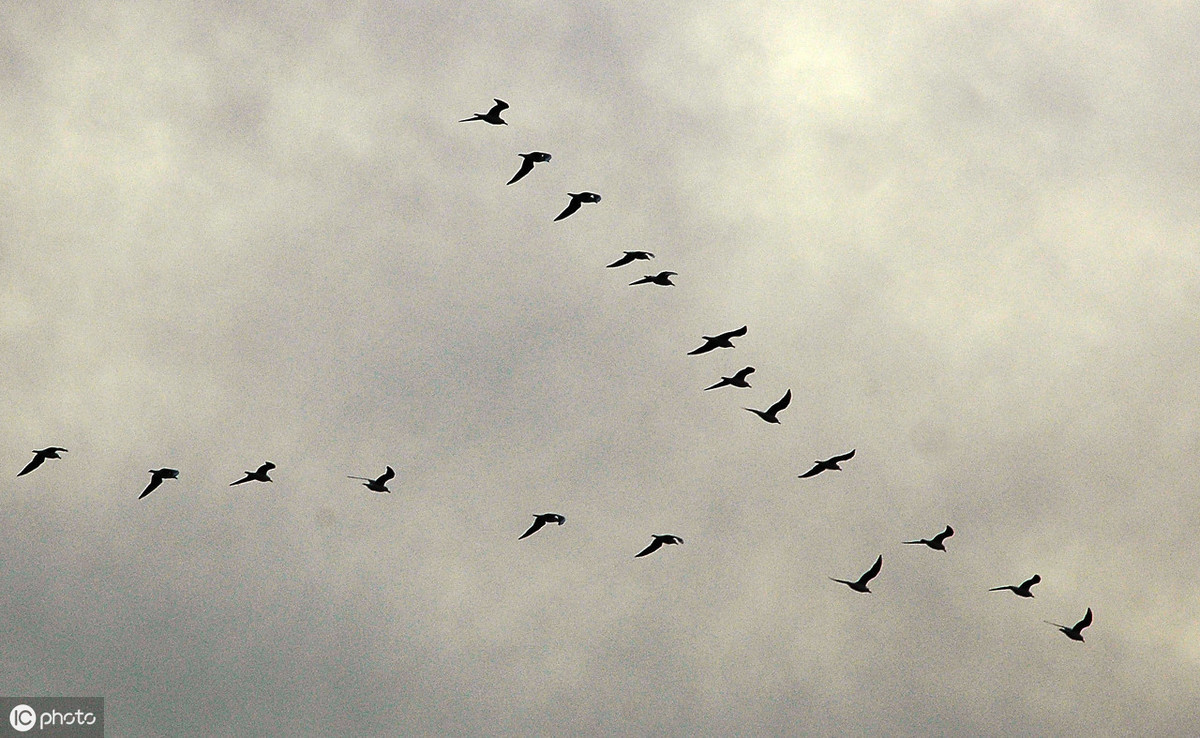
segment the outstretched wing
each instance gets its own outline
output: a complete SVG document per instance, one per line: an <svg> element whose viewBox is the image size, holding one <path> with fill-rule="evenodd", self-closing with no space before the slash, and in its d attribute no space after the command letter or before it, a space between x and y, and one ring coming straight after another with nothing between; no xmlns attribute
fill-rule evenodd
<svg viewBox="0 0 1200 738"><path fill-rule="evenodd" d="M534 166L534 161L529 157L523 157L523 162L517 173L506 183L510 185L521 179L533 170Z"/></svg>
<svg viewBox="0 0 1200 738"><path fill-rule="evenodd" d="M606 268L611 268L623 266L633 262L637 257L631 252L625 252L624 255L614 262L606 266Z"/></svg>
<svg viewBox="0 0 1200 738"><path fill-rule="evenodd" d="M260 466L257 471L258 474L266 474L271 470L275 468L275 464L271 462L266 462Z"/></svg>
<svg viewBox="0 0 1200 738"><path fill-rule="evenodd" d="M384 474L379 477L376 481L382 484L386 484L386 482L395 477L395 473L391 466L386 466Z"/></svg>
<svg viewBox="0 0 1200 738"><path fill-rule="evenodd" d="M663 546L663 542L660 538L655 538L648 546L639 553L635 555L635 558L648 555L656 551Z"/></svg>
<svg viewBox="0 0 1200 738"><path fill-rule="evenodd" d="M788 389L784 396L765 411L770 415L774 415L787 407L791 403L792 395L790 389Z"/></svg>
<svg viewBox="0 0 1200 738"><path fill-rule="evenodd" d="M736 373L733 378L738 381L745 381L746 377L755 372L755 368L751 366L747 366Z"/></svg>
<svg viewBox="0 0 1200 738"><path fill-rule="evenodd" d="M706 338L705 344L689 352L688 355L697 355L709 352L713 350L717 347L717 341L715 340Z"/></svg>
<svg viewBox="0 0 1200 738"><path fill-rule="evenodd" d="M839 463L854 457L855 450L850 451L850 452L830 458L827 462L834 463Z"/></svg>
<svg viewBox="0 0 1200 738"><path fill-rule="evenodd" d="M714 384L710 386L705 388L705 391L714 389L731 384L723 377L721 380Z"/></svg>
<svg viewBox="0 0 1200 738"><path fill-rule="evenodd" d="M524 539L537 531L545 525L545 520L539 516L535 516L535 521L527 531L518 538L518 540Z"/></svg>
<svg viewBox="0 0 1200 738"><path fill-rule="evenodd" d="M808 471L803 474L799 475L799 478L807 478L812 477L824 471L824 467L819 463L817 463Z"/></svg>
<svg viewBox="0 0 1200 738"><path fill-rule="evenodd" d="M862 585L865 585L878 575L881 570L882 560L882 555L880 555L872 566L860 579L858 583Z"/></svg>
<svg viewBox="0 0 1200 738"><path fill-rule="evenodd" d="M647 275L635 281L630 283L630 286L646 283L654 282L654 278L648 275Z"/></svg>
<svg viewBox="0 0 1200 738"><path fill-rule="evenodd" d="M230 484L229 486L235 486L252 480L251 474L247 472L245 477Z"/></svg>
<svg viewBox="0 0 1200 738"><path fill-rule="evenodd" d="M567 206L558 216L554 218L554 221L558 221L566 218L573 214L580 209L581 205L580 201L577 198L573 197Z"/></svg>
<svg viewBox="0 0 1200 738"><path fill-rule="evenodd" d="M510 108L509 104L499 99L494 99L495 105L489 110L488 115L491 116L498 114L504 110Z"/></svg>
<svg viewBox="0 0 1200 738"><path fill-rule="evenodd" d="M42 454L35 452L35 456L17 475L18 477L26 474L36 469L44 462L45 458Z"/></svg>
<svg viewBox="0 0 1200 738"><path fill-rule="evenodd" d="M162 482L163 478L156 474L153 474L150 482L143 492L141 494L138 499L142 499L154 491Z"/></svg>
<svg viewBox="0 0 1200 738"><path fill-rule="evenodd" d="M719 338L723 338L725 339L743 336L748 332L748 326L742 326L741 328L721 334L720 334Z"/></svg>
<svg viewBox="0 0 1200 738"><path fill-rule="evenodd" d="M936 544L940 544L946 539L954 535L954 532L951 526L947 525L944 531L940 533L933 538L933 542Z"/></svg>
<svg viewBox="0 0 1200 738"><path fill-rule="evenodd" d="M1039 583L1041 579L1040 575L1036 574L1027 580L1020 585L1020 588L1027 590L1034 585Z"/></svg>
<svg viewBox="0 0 1200 738"><path fill-rule="evenodd" d="M1078 633L1091 624L1093 620L1093 615L1090 606L1086 612L1085 616L1074 626L1073 630Z"/></svg>

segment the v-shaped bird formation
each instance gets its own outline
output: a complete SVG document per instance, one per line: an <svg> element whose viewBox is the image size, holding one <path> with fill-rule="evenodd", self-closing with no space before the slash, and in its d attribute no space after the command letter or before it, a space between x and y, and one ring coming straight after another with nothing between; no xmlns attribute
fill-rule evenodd
<svg viewBox="0 0 1200 738"><path fill-rule="evenodd" d="M689 356L701 356L723 349L736 349L734 341L748 335L748 325L712 335L703 335L701 345L685 353ZM830 471L842 471L841 464L854 458L856 450L852 450L813 462L812 466L797 476L801 479L811 479ZM860 593L871 593L869 586L882 572L883 555L879 554L873 564L857 579L827 578ZM552 161L551 153L536 150L516 155L522 160L519 168L505 186L519 182L534 172L535 165ZM743 407L768 424L781 425L780 414L792 403L793 395L790 387L779 399L764 409ZM568 194L569 202L553 220L557 222L575 215L584 205L602 202L599 194L587 190ZM15 476L22 477L36 471L48 460L59 460L67 449L55 445L33 451L34 456ZM397 476L392 466L385 466L385 471L377 477L346 475L350 479L359 480L369 492L390 495L389 483ZM511 106L497 97L492 107L485 113L476 113L458 122L483 122L495 126L507 126L508 122L500 116ZM751 389L748 377L757 370L752 366L745 367L702 389L708 391L726 387ZM150 470L151 479L137 499L143 500L160 488L164 481L180 479L180 470L164 467ZM558 513L533 514L534 521L517 540L529 539L548 525L564 526L567 517ZM955 534L954 528L947 524L943 530L931 537L902 541L901 545L922 545L939 552L947 552L946 541ZM683 544L683 538L673 534L652 534L650 542L632 558L648 557L664 547ZM269 483L274 481L269 474L277 467L273 462L266 461L252 471L244 471L243 476L228 485L233 487L252 482ZM1089 607L1081 620L1071 626L1045 621L1074 641L1083 642L1082 631L1093 623L1093 610ZM617 269L639 261L654 259L656 254L643 250L627 250L604 268ZM1032 587L1043 580L1035 574L1018 585L1006 585L989 588L991 592L1008 590L1020 598L1033 598ZM676 286L671 277L679 276L677 272L664 270L635 280L628 285ZM524 546L553 545L553 537L543 533L538 544L520 544ZM826 482L805 482L818 485Z"/></svg>

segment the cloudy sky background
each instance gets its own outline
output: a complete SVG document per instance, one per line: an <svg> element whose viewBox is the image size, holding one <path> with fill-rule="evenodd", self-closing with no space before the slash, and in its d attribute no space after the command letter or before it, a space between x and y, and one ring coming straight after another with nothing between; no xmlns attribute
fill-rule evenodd
<svg viewBox="0 0 1200 738"><path fill-rule="evenodd" d="M1200 735L1198 473L1200 72L1194 63L1200 11L1182 4L855 3L512 2L7 4L0 12L0 334L4 343L0 572L0 695L103 695L111 735L692 734ZM747 324L735 350L686 357L702 336ZM399 472L390 496L372 495L345 475L376 476L389 463ZM857 577L882 552L885 565L866 596L826 579ZM1075 623L1090 605L1097 620L1078 645L1040 621ZM790 387L795 399L774 427L740 409L767 406ZM813 460L853 449L844 471L798 480ZM745 365L757 366L750 390L700 390ZM278 465L272 485L226 486L268 458ZM555 157L509 188L521 152L538 149ZM955 526L946 554L898 543ZM507 99L507 128L458 121ZM70 452L17 480L32 451L50 444ZM1033 601L985 590L1042 574ZM604 196L562 223L550 221L580 189ZM679 534L687 543L634 561L653 533ZM568 520L517 543L534 514L551 510ZM625 248L655 251L657 260L605 270ZM664 268L680 273L672 289L627 284ZM139 502L150 468L183 472Z"/></svg>

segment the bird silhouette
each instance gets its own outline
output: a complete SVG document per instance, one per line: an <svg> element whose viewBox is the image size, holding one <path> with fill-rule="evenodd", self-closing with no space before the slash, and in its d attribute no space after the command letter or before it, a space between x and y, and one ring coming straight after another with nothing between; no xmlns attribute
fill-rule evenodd
<svg viewBox="0 0 1200 738"><path fill-rule="evenodd" d="M843 580L830 577L831 580L837 582L845 584L855 591L865 593L869 593L868 583L880 572L882 564L882 555L880 555L870 569L866 572L856 581Z"/></svg>
<svg viewBox="0 0 1200 738"><path fill-rule="evenodd" d="M841 470L839 463L853 457L855 453L855 449L850 452L824 460L818 460L810 470L799 476L799 478L806 478L811 477L828 470Z"/></svg>
<svg viewBox="0 0 1200 738"><path fill-rule="evenodd" d="M520 540L532 535L548 523L554 523L560 525L565 524L565 516L554 513L546 513L544 514L534 514L535 521L527 531L517 539Z"/></svg>
<svg viewBox="0 0 1200 738"><path fill-rule="evenodd" d="M624 251L624 255L614 262L605 266L611 268L620 267L631 263L637 260L648 260L656 257L653 253L645 251Z"/></svg>
<svg viewBox="0 0 1200 738"><path fill-rule="evenodd" d="M689 352L688 355L697 355L706 353L719 348L734 348L731 339L736 337L745 336L748 330L747 325L738 329L719 334L715 336L702 336L705 342L703 345Z"/></svg>
<svg viewBox="0 0 1200 738"><path fill-rule="evenodd" d="M510 185L520 180L532 171L535 163L546 162L550 161L552 157L549 153L543 152L535 151L527 154L519 154L523 161L521 166L515 175L505 184Z"/></svg>
<svg viewBox="0 0 1200 738"><path fill-rule="evenodd" d="M179 475L179 470L168 468L161 469L153 470L148 471L152 476L148 485L138 498L139 500L147 496L160 486L164 479L177 479Z"/></svg>
<svg viewBox="0 0 1200 738"><path fill-rule="evenodd" d="M558 221L566 218L575 213L583 203L597 203L601 201L601 195L587 191L579 193L568 193L571 199L569 203L563 211L556 217L552 220Z"/></svg>
<svg viewBox="0 0 1200 738"><path fill-rule="evenodd" d="M1076 641L1083 642L1082 631L1093 623L1093 615L1089 606L1083 618L1073 626L1069 627L1048 621L1043 621L1056 627L1069 638Z"/></svg>
<svg viewBox="0 0 1200 738"><path fill-rule="evenodd" d="M784 396L764 411L751 408L743 408L757 415L768 423L780 424L777 414L789 405L792 397L790 389L788 389Z"/></svg>
<svg viewBox="0 0 1200 738"><path fill-rule="evenodd" d="M363 484L369 491L380 493L391 493L386 485L389 480L395 477L395 473L391 466L386 466L383 474L376 478L368 478L356 476L347 476L352 479L363 480Z"/></svg>
<svg viewBox="0 0 1200 738"><path fill-rule="evenodd" d="M677 273L670 271L664 271L654 275L646 275L640 279L630 283L630 286L641 284L651 283L662 286L674 286L669 277L677 275Z"/></svg>
<svg viewBox="0 0 1200 738"><path fill-rule="evenodd" d="M954 531L952 527L947 525L945 529L940 533L936 535L931 539L923 539L911 541L904 541L903 544L924 544L935 550L942 551L946 551L944 543L945 539L954 535Z"/></svg>
<svg viewBox="0 0 1200 738"><path fill-rule="evenodd" d="M1018 596L1026 598L1033 598L1034 596L1031 591L1032 586L1038 584L1041 580L1040 575L1035 574L1018 586L1007 585L988 589L988 591L993 591L1010 590Z"/></svg>
<svg viewBox="0 0 1200 738"><path fill-rule="evenodd" d="M233 486L252 481L269 482L273 481L268 477L268 472L277 466L273 463L268 461L263 464L255 471L245 471L243 478L232 483L228 486Z"/></svg>
<svg viewBox="0 0 1200 738"><path fill-rule="evenodd" d="M720 381L704 389L707 391L725 386L732 386L742 388L750 388L751 386L745 378L756 370L751 366L747 366L736 373L731 377L721 377Z"/></svg>
<svg viewBox="0 0 1200 738"><path fill-rule="evenodd" d="M34 455L33 459L17 474L18 477L29 473L39 467L47 459L60 459L59 452L67 452L67 449L59 447L48 447L44 449L33 451Z"/></svg>
<svg viewBox="0 0 1200 738"><path fill-rule="evenodd" d="M471 117L458 121L460 122L483 121L493 125L507 125L507 122L500 118L500 114L510 106L507 103L499 99L494 99L495 104L486 114L476 113Z"/></svg>
<svg viewBox="0 0 1200 738"><path fill-rule="evenodd" d="M635 555L635 558L649 555L655 552L665 544L681 544L684 542L682 538L672 535L653 535L653 541L644 549L639 553Z"/></svg>

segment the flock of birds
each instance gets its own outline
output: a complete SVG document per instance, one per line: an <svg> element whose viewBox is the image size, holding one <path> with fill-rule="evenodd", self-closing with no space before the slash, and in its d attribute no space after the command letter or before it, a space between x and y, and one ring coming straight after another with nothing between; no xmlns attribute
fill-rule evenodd
<svg viewBox="0 0 1200 738"><path fill-rule="evenodd" d="M712 336L702 336L704 343L686 354L701 355L720 349L734 349L733 339L747 335L748 326L741 327ZM881 571L884 558L880 554L871 567L856 580L829 578L848 587L855 592L870 593L868 585ZM552 220L559 221L574 215L585 204L600 203L601 195L586 191L569 194L569 204ZM824 472L841 470L840 464L854 458L853 450L818 461L798 478L811 478ZM538 151L518 155L522 160L520 168L506 184L511 185L528 176L537 164L551 161L551 154ZM377 477L349 476L374 493L386 494L391 492L387 485L396 475L392 467L387 465L385 472ZM768 423L779 424L779 414L789 406L793 395L789 388L782 397L764 410L744 408ZM501 115L510 105L496 98L494 104L486 113L477 113L458 122L480 121L493 125L508 125ZM34 451L34 457L16 476L21 477L37 469L48 459L60 459L66 448L53 446ZM725 387L750 388L747 377L755 371L755 367L747 366L727 377L723 376L704 391ZM172 468L150 469L151 479L137 499L144 499L165 481L179 478L180 471ZM1082 631L1092 623L1093 613L1089 606L1082 619L1071 627L1044 620L1074 641L1083 641ZM548 524L564 525L566 517L557 513L534 514L534 522L517 540L529 538ZM653 534L651 542L633 558L650 556L666 545L678 545L684 542L681 537L669 534ZM231 483L231 487L250 482L272 482L269 473L277 466L268 460L253 471L245 471L243 477ZM944 530L930 538L906 541L902 544L924 545L935 551L946 551L945 541L955 533L948 524ZM1010 590L1020 598L1033 598L1032 587L1042 580L1035 574L1020 584L995 587L987 591ZM656 258L654 253L632 249L605 268L619 268L636 262ZM652 284L662 286L674 286L670 278L678 274L672 271L663 271L634 281L629 285Z"/></svg>

